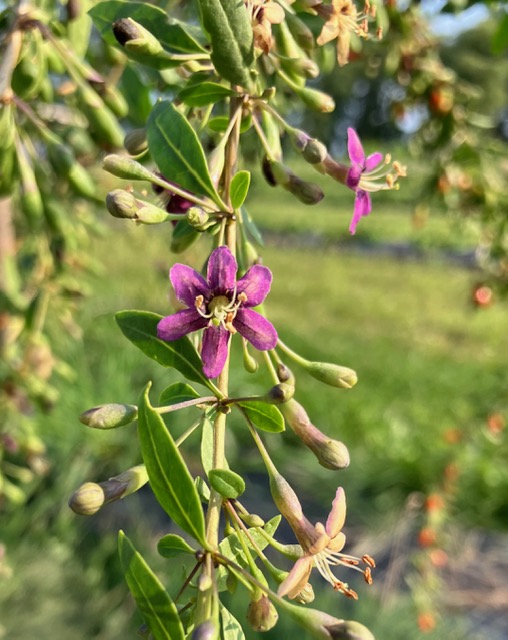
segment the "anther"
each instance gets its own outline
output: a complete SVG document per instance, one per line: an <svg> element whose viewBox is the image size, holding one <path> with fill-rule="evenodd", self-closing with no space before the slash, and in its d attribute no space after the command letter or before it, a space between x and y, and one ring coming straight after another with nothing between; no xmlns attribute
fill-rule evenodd
<svg viewBox="0 0 508 640"><path fill-rule="evenodd" d="M362 557L362 561L370 567L373 568L377 567L376 566L375 560L369 555L368 554L364 554Z"/></svg>
<svg viewBox="0 0 508 640"><path fill-rule="evenodd" d="M197 308L201 308L203 305L204 299L203 295L197 295L195 299L195 307Z"/></svg>
<svg viewBox="0 0 508 640"><path fill-rule="evenodd" d="M370 585L374 582L373 581L371 574L371 570L370 567L367 567L364 571L364 578L366 583Z"/></svg>
<svg viewBox="0 0 508 640"><path fill-rule="evenodd" d="M247 296L245 292L241 292L237 297L238 302L245 304L247 301Z"/></svg>

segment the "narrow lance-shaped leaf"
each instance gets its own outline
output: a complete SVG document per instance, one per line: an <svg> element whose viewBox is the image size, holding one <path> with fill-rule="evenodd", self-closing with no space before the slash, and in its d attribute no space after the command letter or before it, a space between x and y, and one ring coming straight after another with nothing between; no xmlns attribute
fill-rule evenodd
<svg viewBox="0 0 508 640"><path fill-rule="evenodd" d="M251 179L250 171L242 170L235 174L231 182L230 197L233 208L237 209L242 206L248 193Z"/></svg>
<svg viewBox="0 0 508 640"><path fill-rule="evenodd" d="M155 107L148 121L147 136L150 153L164 176L192 193L208 195L220 207L221 201L212 182L202 146L194 130L185 117L168 101L161 101Z"/></svg>
<svg viewBox="0 0 508 640"><path fill-rule="evenodd" d="M151 406L148 395L150 385L147 385L141 397L139 405L138 430L142 454L147 470L151 487L160 504L177 525L206 547L205 536L205 522L200 500L191 475L181 454L161 417Z"/></svg>
<svg viewBox="0 0 508 640"><path fill-rule="evenodd" d="M157 336L157 325L163 316L149 312L139 311L120 311L114 316L122 332L134 345L149 357L165 367L173 367L188 379L202 384L214 391L215 387L202 372L202 361L191 341L186 337L170 342L161 341Z"/></svg>
<svg viewBox="0 0 508 640"><path fill-rule="evenodd" d="M120 530L118 541L120 559L125 577L130 590L155 640L185 640L185 634L175 605L162 584L139 553L134 547L126 535Z"/></svg>
<svg viewBox="0 0 508 640"><path fill-rule="evenodd" d="M235 94L232 90L219 84L210 82L200 82L202 83L192 85L181 90L177 98L189 106L199 107L217 103L218 102Z"/></svg>

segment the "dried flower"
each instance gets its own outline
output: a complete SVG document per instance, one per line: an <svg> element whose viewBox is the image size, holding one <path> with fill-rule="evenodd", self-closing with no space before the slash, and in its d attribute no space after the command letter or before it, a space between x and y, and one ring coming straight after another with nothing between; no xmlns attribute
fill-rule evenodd
<svg viewBox="0 0 508 640"><path fill-rule="evenodd" d="M272 31L272 24L278 24L282 22L285 16L284 9L278 4L269 0L247 0L246 5L247 10L250 12L254 38L254 45L266 54L271 50L273 44Z"/></svg>
<svg viewBox="0 0 508 640"><path fill-rule="evenodd" d="M189 307L162 319L157 328L159 338L166 341L176 340L194 331L205 329L202 342L203 371L207 377L214 378L221 373L227 360L229 337L237 331L258 350L269 350L276 346L278 338L276 330L270 322L251 308L262 303L270 290L272 275L268 268L260 265L253 265L240 280L236 281L237 262L230 250L224 245L213 251L209 259L206 279L198 272L184 264L175 264L170 271L170 279L175 291L177 299Z"/></svg>

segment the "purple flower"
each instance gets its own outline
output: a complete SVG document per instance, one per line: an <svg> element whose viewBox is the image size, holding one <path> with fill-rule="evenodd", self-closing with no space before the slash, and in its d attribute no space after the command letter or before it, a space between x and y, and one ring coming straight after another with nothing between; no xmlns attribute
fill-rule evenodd
<svg viewBox="0 0 508 640"><path fill-rule="evenodd" d="M175 264L170 271L170 279L176 294L177 299L189 307L163 319L158 323L157 332L159 338L166 341L176 340L192 332L203 329L202 349L203 371L208 378L215 378L222 372L228 355L228 344L231 334L238 332L258 350L269 350L276 346L278 338L276 330L270 322L251 308L262 303L270 290L272 275L268 268L260 265L253 265L239 281L235 280L238 267L235 257L226 246L221 246L213 251L209 259L206 279L198 272L185 264Z"/></svg>
<svg viewBox="0 0 508 640"><path fill-rule="evenodd" d="M370 193L361 187L362 175L369 173L378 166L383 159L383 155L378 151L366 157L360 140L355 130L348 127L348 152L351 163L351 167L348 172L346 179L346 185L356 193L353 216L349 228L351 234L355 233L357 225L361 217L369 214L372 208Z"/></svg>

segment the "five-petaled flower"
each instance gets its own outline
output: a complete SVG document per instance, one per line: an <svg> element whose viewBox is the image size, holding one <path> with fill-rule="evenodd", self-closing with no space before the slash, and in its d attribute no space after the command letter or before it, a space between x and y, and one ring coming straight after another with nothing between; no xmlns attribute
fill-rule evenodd
<svg viewBox="0 0 508 640"><path fill-rule="evenodd" d="M269 350L276 346L278 338L276 330L270 322L251 308L262 303L270 290L272 275L268 268L260 265L251 266L243 277L237 281L236 276L238 266L235 258L227 246L221 246L212 252L209 259L206 279L198 272L185 264L175 264L170 271L170 279L176 294L177 299L188 307L162 319L158 324L157 331L159 338L166 341L176 340L194 331L204 329L201 352L203 363L203 372L209 378L215 378L222 372L228 355L228 345L231 334L238 332L258 350Z"/></svg>
<svg viewBox="0 0 508 640"><path fill-rule="evenodd" d="M334 575L331 568L339 565L351 567L362 572L367 583L372 583L371 568L376 567L373 559L366 554L361 559L341 553L346 541L346 537L342 531L344 525L346 513L346 502L344 490L338 487L325 527L321 522L313 526L298 507L292 510L284 510L283 514L288 521L296 536L302 548L303 554L297 561L285 580L280 584L278 591L279 596L287 595L290 599L296 597L307 583L312 569L315 566L323 577L327 581L337 590L352 598L357 599L357 593ZM359 566L361 561L367 566L363 569Z"/></svg>
<svg viewBox="0 0 508 640"><path fill-rule="evenodd" d="M346 186L356 192L353 215L349 229L350 233L354 234L359 220L371 212L372 206L370 192L382 190L393 189L397 178L405 175L405 169L397 162L391 163L391 156L386 156L383 163L383 156L380 152L376 152L366 157L360 139L354 129L348 127L348 152L351 164L346 176Z"/></svg>

